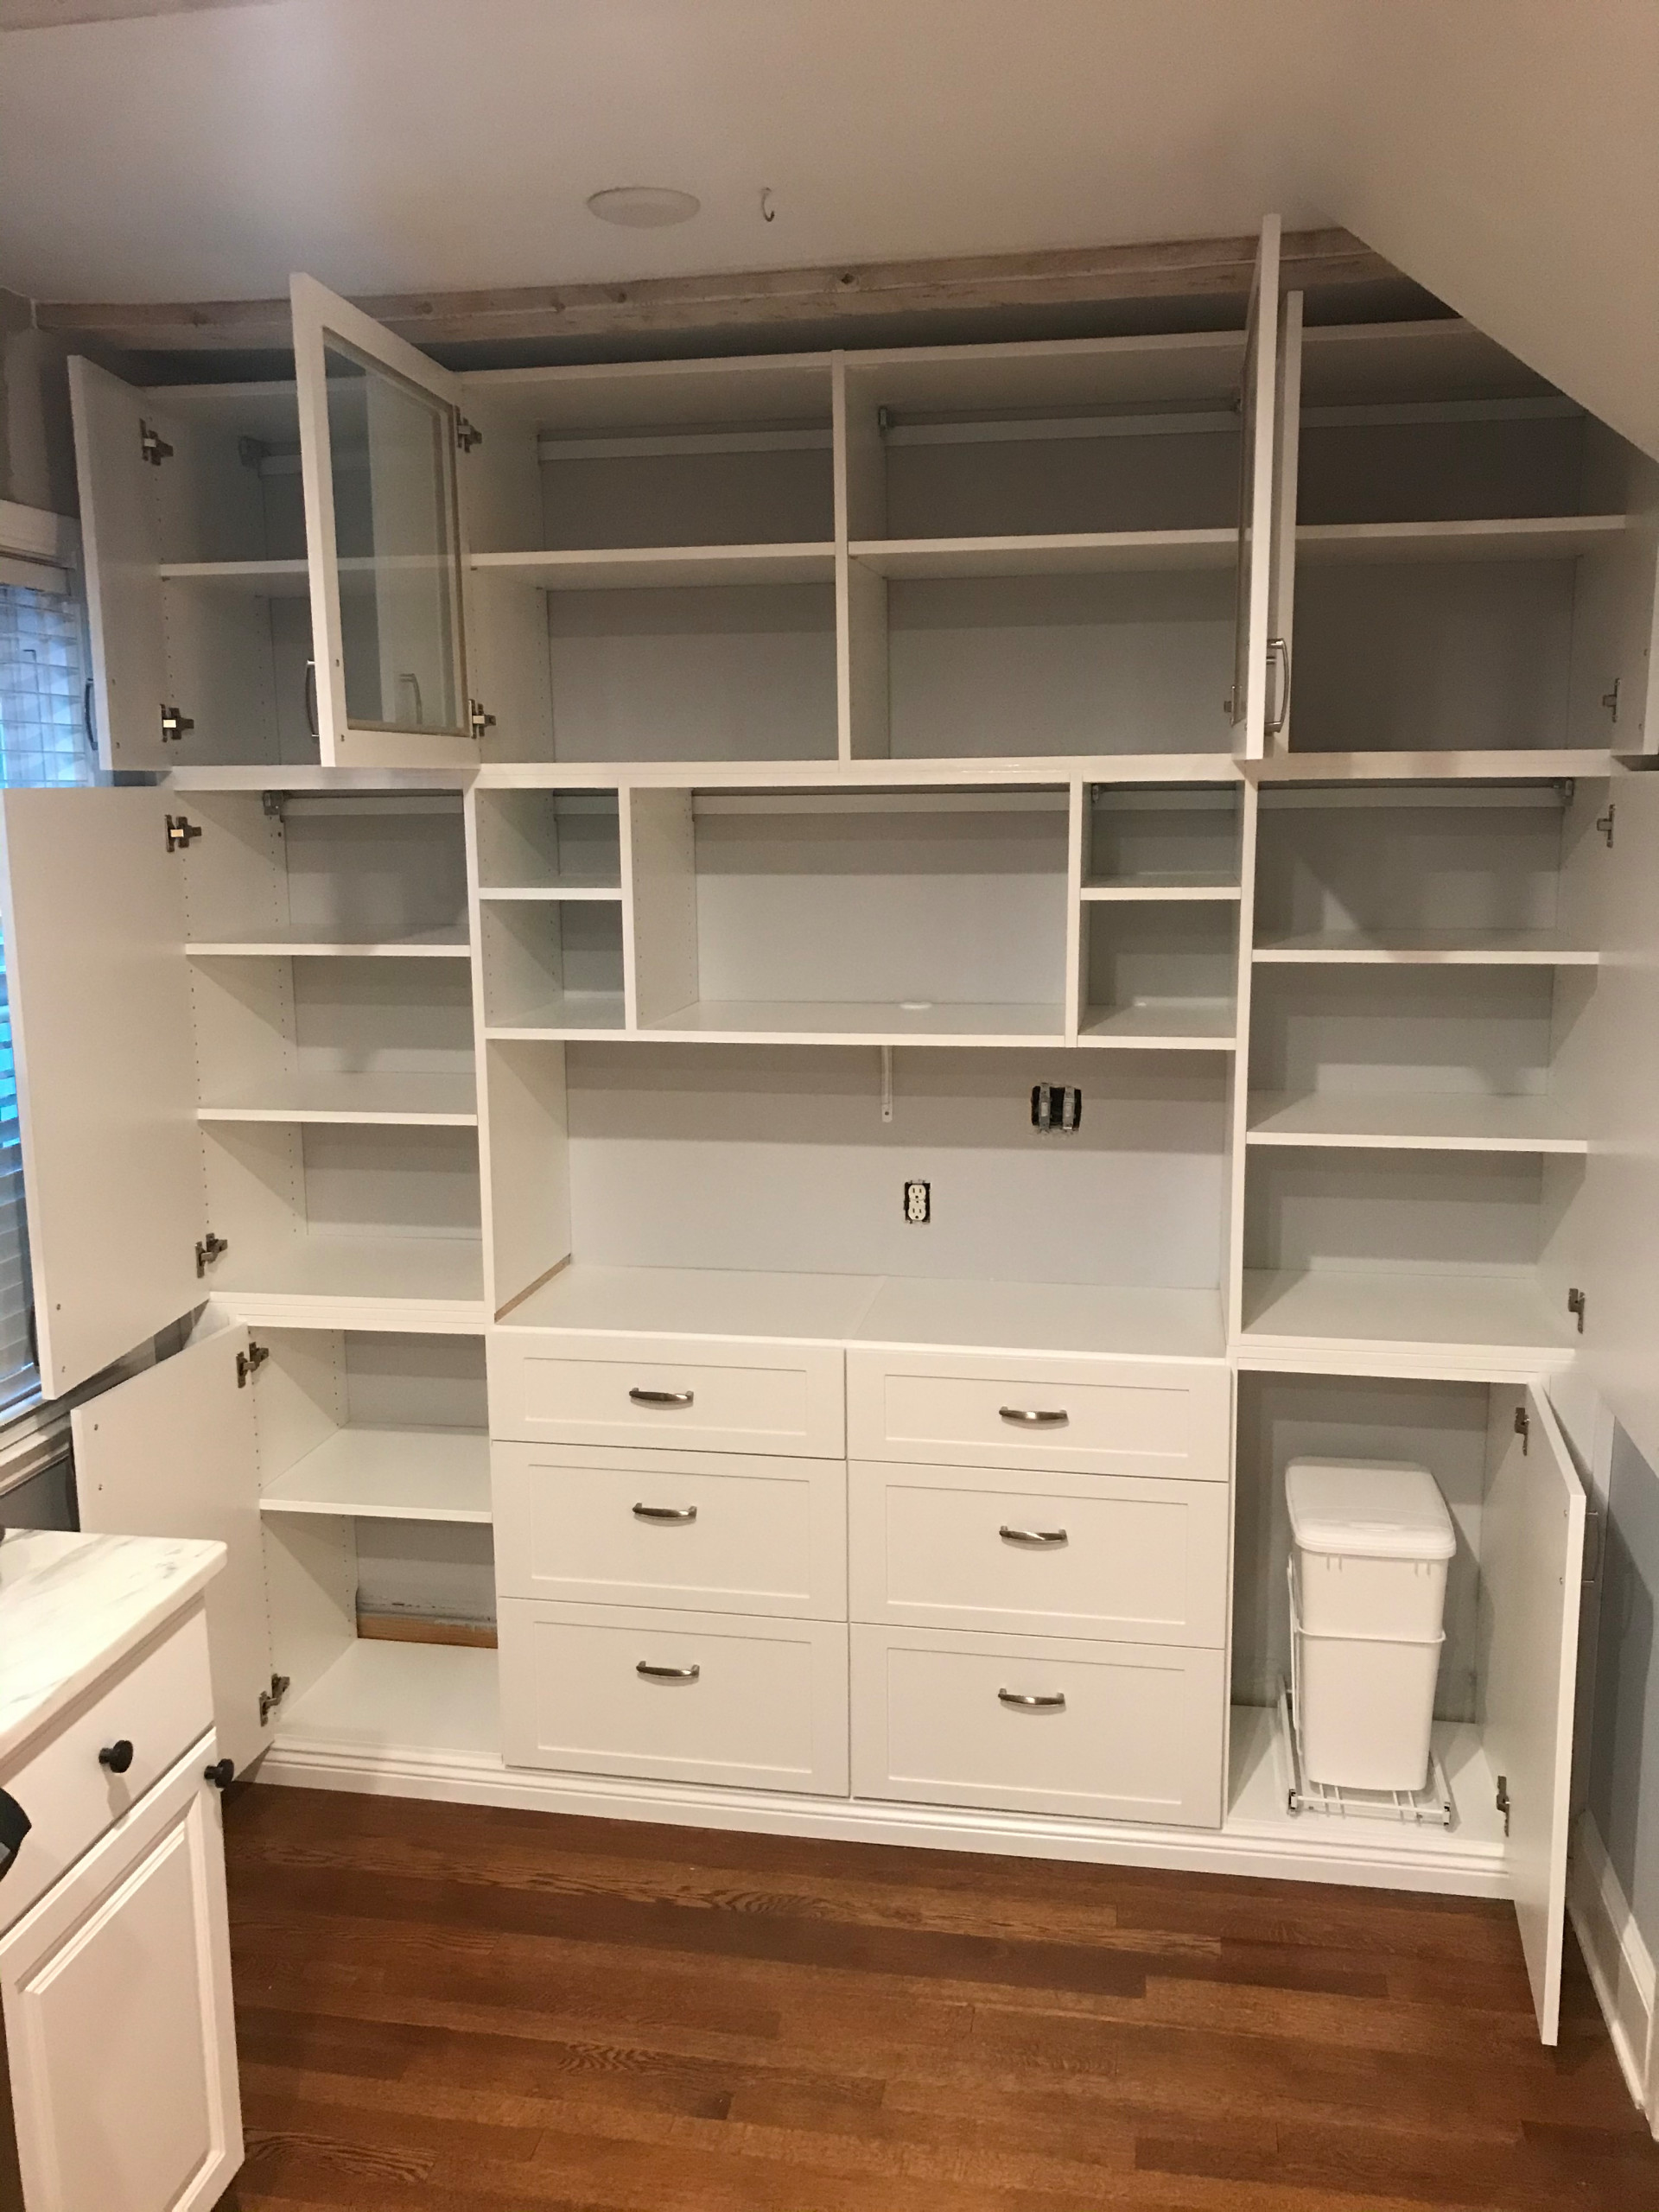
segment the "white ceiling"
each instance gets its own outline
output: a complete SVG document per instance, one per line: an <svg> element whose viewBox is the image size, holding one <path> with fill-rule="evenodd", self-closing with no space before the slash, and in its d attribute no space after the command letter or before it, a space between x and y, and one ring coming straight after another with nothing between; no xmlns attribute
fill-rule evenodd
<svg viewBox="0 0 1659 2212"><path fill-rule="evenodd" d="M154 14L168 0L127 0L142 16L0 31L0 282L32 296L107 301L272 295L297 266L348 292L521 284L1236 233L1275 207L1293 225L1340 221L1644 442L1659 450L1659 178L1651 115L1659 85L1659 0L290 0ZM630 232L595 223L582 203L601 187L664 182L698 194L703 213L681 229ZM5 10L77 10L76 0L0 0ZM771 188L777 219L761 220L761 188ZM106 15L122 0L80 0Z"/></svg>

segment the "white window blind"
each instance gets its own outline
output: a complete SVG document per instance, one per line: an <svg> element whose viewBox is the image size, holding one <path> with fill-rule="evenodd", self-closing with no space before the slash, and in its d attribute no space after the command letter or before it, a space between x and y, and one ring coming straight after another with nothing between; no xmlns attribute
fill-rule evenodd
<svg viewBox="0 0 1659 2212"><path fill-rule="evenodd" d="M97 779L98 762L90 735L83 625L78 601L62 593L0 581L0 783L6 785L87 785ZM3 947L0 947L0 1412L37 1393L16 1074L3 970Z"/></svg>

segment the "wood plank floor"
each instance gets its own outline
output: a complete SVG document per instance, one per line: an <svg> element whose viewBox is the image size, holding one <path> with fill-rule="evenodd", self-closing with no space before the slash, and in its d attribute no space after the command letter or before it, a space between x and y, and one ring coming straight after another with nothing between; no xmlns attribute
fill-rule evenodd
<svg viewBox="0 0 1659 2212"><path fill-rule="evenodd" d="M226 1816L248 2161L226 2207L440 2212L1050 2212L1104 2205L1182 2212L1411 2212L1476 2206L1509 2212L1656 2212L1659 2152L1627 2096L1576 1949L1571 1951L1560 2049L1538 2046L1513 1918L1504 1906L1388 1893L836 1845L256 1786L235 1795Z"/></svg>

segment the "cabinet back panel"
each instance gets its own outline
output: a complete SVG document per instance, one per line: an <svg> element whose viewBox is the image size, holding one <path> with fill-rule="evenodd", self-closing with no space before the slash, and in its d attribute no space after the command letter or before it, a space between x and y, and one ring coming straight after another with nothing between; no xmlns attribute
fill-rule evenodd
<svg viewBox="0 0 1659 2212"><path fill-rule="evenodd" d="M1185 434L1085 435L887 445L887 533L894 538L1220 527L1233 524L1237 505L1238 444L1236 424L1224 415L1218 426Z"/></svg>
<svg viewBox="0 0 1659 2212"><path fill-rule="evenodd" d="M455 1335L415 1336L353 1331L344 1336L344 1376L346 1416L353 1426L387 1427L415 1427L466 1429L485 1433L488 1427L483 1338Z"/></svg>
<svg viewBox="0 0 1659 2212"><path fill-rule="evenodd" d="M1135 751L1227 752L1230 735L1221 702L1231 683L1233 632L1231 576L1208 572L896 582L888 587L891 749L895 757L1033 755Z"/></svg>
<svg viewBox="0 0 1659 2212"><path fill-rule="evenodd" d="M429 812L392 812L372 809L312 813L301 800L292 800L285 813L283 830L291 921L299 928L338 929L344 937L395 938L432 930L465 927L467 907L465 853L460 804Z"/></svg>
<svg viewBox="0 0 1659 2212"><path fill-rule="evenodd" d="M787 585L548 594L555 757L565 760L834 759L837 743L834 592L828 585Z"/></svg>
<svg viewBox="0 0 1659 2212"><path fill-rule="evenodd" d="M832 465L826 423L823 448L756 452L696 453L543 460L540 470L545 547L563 550L735 543L826 542L835 535Z"/></svg>
<svg viewBox="0 0 1659 2212"><path fill-rule="evenodd" d="M561 885L616 885L620 883L619 805L615 795L486 790L476 795L479 879L485 888L540 888Z"/></svg>
<svg viewBox="0 0 1659 2212"><path fill-rule="evenodd" d="M469 972L463 963L334 959L291 962L299 1070L302 1072L452 1072L471 1065L474 1047Z"/></svg>
<svg viewBox="0 0 1659 2212"><path fill-rule="evenodd" d="M496 1618L493 1532L489 1527L368 1519L356 1522L357 1608L364 1615L406 1615L413 1620L435 1619L486 1624Z"/></svg>
<svg viewBox="0 0 1659 2212"><path fill-rule="evenodd" d="M1232 1693L1234 1701L1259 1706L1273 1702L1280 1680L1290 1677L1290 1652L1286 1570L1292 1540L1284 1497L1285 1469L1297 1457L1406 1461L1427 1467L1445 1497L1459 1541L1447 1573L1444 1646L1435 1704L1440 1718L1459 1720L1478 1719L1480 1648L1478 1618L1482 1502L1485 1492L1489 1391L1484 1384L1245 1374L1238 1379L1238 1443L1235 1491Z"/></svg>
<svg viewBox="0 0 1659 2212"><path fill-rule="evenodd" d="M1566 745L1575 569L1569 561L1518 561L1301 567L1296 587L1292 743L1301 751L1548 747Z"/></svg>
<svg viewBox="0 0 1659 2212"><path fill-rule="evenodd" d="M1552 794L1538 793L1539 803L1482 804L1471 794L1467 804L1389 805L1384 795L1358 806L1278 804L1267 794L1260 815L1256 896L1256 941L1323 931L1500 930L1548 929L1556 922L1562 815Z"/></svg>
<svg viewBox="0 0 1659 2212"><path fill-rule="evenodd" d="M1117 882L1151 874L1198 873L1238 881L1241 859L1241 827L1237 794L1231 789L1148 790L1128 786L1091 786L1084 868L1084 882Z"/></svg>
<svg viewBox="0 0 1659 2212"><path fill-rule="evenodd" d="M312 1234L376 1234L385 1230L477 1236L481 1223L476 1132L463 1128L358 1128L307 1124L302 1132L306 1217Z"/></svg>
<svg viewBox="0 0 1659 2212"><path fill-rule="evenodd" d="M305 557L306 549L298 455L298 397L265 392L243 409L226 393L206 413L164 390L146 395L145 416L174 446L174 454L153 472L160 557L168 563ZM256 451L245 457L241 442L245 433L272 450L263 461Z"/></svg>
<svg viewBox="0 0 1659 2212"><path fill-rule="evenodd" d="M1252 984L1250 1078L1254 1090L1279 1093L1450 1093L1485 1096L1540 1093L1548 1089L1555 977L1545 969L1408 968L1280 969L1259 969Z"/></svg>
<svg viewBox="0 0 1659 2212"><path fill-rule="evenodd" d="M1545 1181L1538 1160L1521 1155L1401 1154L1325 1151L1301 1154L1259 1149L1251 1160L1245 1212L1245 1266L1256 1269L1438 1273L1493 1272L1533 1266L1546 1235Z"/></svg>
<svg viewBox="0 0 1659 2212"><path fill-rule="evenodd" d="M1039 1282L1206 1287L1217 1281L1224 1186L1224 1071L1193 1057L1135 1056L1136 1065L1104 1069L1097 1053L895 1052L893 1122L881 1122L880 1056L874 1051L579 1046L567 1047L574 1255L592 1264L841 1273ZM1083 1086L1083 1125L1071 1136L1040 1135L1030 1127L1030 1090L1038 1080ZM903 1220L902 1183L912 1177L931 1183L931 1221L918 1227Z"/></svg>
<svg viewBox="0 0 1659 2212"><path fill-rule="evenodd" d="M1170 1001L1231 1001L1236 991L1237 916L1232 903L1139 905L1134 902L1092 904L1085 909L1087 1001L1093 1006L1118 1007Z"/></svg>
<svg viewBox="0 0 1659 2212"><path fill-rule="evenodd" d="M698 815L695 826L700 991L703 999L1059 1003L1063 990L1065 924L1066 815L1058 798L1051 809L998 814Z"/></svg>
<svg viewBox="0 0 1659 2212"><path fill-rule="evenodd" d="M197 584L163 581L160 592L168 699L196 723L188 740L192 760L235 765L274 761L281 755L280 729L291 720L296 702L303 713L303 692L294 700L296 626L292 609L305 616L304 601L205 589ZM281 671L290 696L278 698L278 632L283 640ZM303 683L303 659L308 658L309 623L305 618L306 652L301 656L297 678ZM308 733L302 759L315 759L317 751Z"/></svg>
<svg viewBox="0 0 1659 2212"><path fill-rule="evenodd" d="M1302 523L1401 522L1567 515L1580 512L1586 420L1578 414L1539 418L1305 427L1299 453L1298 519Z"/></svg>

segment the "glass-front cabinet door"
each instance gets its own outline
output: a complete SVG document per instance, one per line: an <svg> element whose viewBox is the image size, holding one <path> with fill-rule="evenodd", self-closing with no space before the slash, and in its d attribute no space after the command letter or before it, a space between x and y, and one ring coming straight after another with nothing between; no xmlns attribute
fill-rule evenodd
<svg viewBox="0 0 1659 2212"><path fill-rule="evenodd" d="M303 484L310 558L320 752L324 765L415 766L472 763L478 756L466 683L463 552L456 479L457 453L470 431L460 408L458 383L449 373L309 277L296 276L292 293Z"/></svg>

